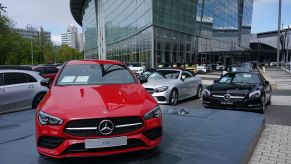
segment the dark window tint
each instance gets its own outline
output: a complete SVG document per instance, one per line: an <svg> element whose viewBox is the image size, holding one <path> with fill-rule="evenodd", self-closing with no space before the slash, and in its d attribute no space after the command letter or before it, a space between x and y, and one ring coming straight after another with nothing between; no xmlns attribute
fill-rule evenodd
<svg viewBox="0 0 291 164"><path fill-rule="evenodd" d="M37 80L32 76L28 74L25 74L27 78L27 80L29 83L33 82L37 82Z"/></svg>
<svg viewBox="0 0 291 164"><path fill-rule="evenodd" d="M37 80L33 77L32 76L25 73L5 73L5 84L8 85L19 84L23 83L36 82Z"/></svg>
<svg viewBox="0 0 291 164"><path fill-rule="evenodd" d="M43 68L43 74L56 74L58 71L58 69L51 67L46 67L48 68Z"/></svg>
<svg viewBox="0 0 291 164"><path fill-rule="evenodd" d="M5 84L4 79L4 74L2 73L0 73L0 86L3 86Z"/></svg>
<svg viewBox="0 0 291 164"><path fill-rule="evenodd" d="M33 71L36 71L40 73L41 74L43 74L43 68L37 68Z"/></svg>

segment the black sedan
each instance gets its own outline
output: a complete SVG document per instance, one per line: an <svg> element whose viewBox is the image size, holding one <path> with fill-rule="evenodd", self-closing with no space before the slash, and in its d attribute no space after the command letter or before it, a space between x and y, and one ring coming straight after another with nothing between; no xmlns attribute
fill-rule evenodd
<svg viewBox="0 0 291 164"><path fill-rule="evenodd" d="M266 105L270 104L271 100L271 96L272 90L271 86L268 81L266 81L262 75L258 73L246 72L237 72L233 73L228 73L221 77L219 80L215 80L214 84L207 87L203 92L202 98L204 107L209 108L235 109L240 110L244 110L259 111L260 113L264 113Z"/></svg>

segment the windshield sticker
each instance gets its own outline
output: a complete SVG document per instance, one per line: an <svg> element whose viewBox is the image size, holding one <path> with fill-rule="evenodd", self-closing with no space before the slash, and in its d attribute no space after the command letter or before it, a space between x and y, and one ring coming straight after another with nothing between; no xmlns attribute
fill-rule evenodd
<svg viewBox="0 0 291 164"><path fill-rule="evenodd" d="M76 76L64 76L61 82L62 83L71 83L75 80Z"/></svg>
<svg viewBox="0 0 291 164"><path fill-rule="evenodd" d="M75 81L77 83L87 83L89 78L89 76L78 76Z"/></svg>
<svg viewBox="0 0 291 164"><path fill-rule="evenodd" d="M249 74L243 74L243 77L247 78L251 78L252 76Z"/></svg>

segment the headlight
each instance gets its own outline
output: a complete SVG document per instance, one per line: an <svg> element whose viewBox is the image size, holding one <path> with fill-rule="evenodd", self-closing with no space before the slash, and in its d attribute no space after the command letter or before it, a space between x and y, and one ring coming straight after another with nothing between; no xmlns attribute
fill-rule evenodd
<svg viewBox="0 0 291 164"><path fill-rule="evenodd" d="M166 86L162 87L160 87L155 89L155 92L163 92L167 90L169 88Z"/></svg>
<svg viewBox="0 0 291 164"><path fill-rule="evenodd" d="M252 92L249 94L249 98L259 98L261 95L261 91L259 90L255 90L257 91Z"/></svg>
<svg viewBox="0 0 291 164"><path fill-rule="evenodd" d="M38 113L38 119L40 124L45 125L61 125L63 122L63 120L58 118L45 113L41 111Z"/></svg>
<svg viewBox="0 0 291 164"><path fill-rule="evenodd" d="M143 71L143 69L139 69L138 71Z"/></svg>
<svg viewBox="0 0 291 164"><path fill-rule="evenodd" d="M204 89L202 93L203 96L210 96L210 91L208 89Z"/></svg>
<svg viewBox="0 0 291 164"><path fill-rule="evenodd" d="M161 111L159 106L156 107L150 111L148 112L144 115L144 119L147 120L155 118L159 118L161 115Z"/></svg>

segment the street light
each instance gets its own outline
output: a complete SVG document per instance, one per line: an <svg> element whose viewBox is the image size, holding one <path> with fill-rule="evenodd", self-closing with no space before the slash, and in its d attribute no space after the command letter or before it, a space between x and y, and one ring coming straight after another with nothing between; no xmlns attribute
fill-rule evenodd
<svg viewBox="0 0 291 164"><path fill-rule="evenodd" d="M281 31L280 33L281 29L280 31L281 21L281 12L282 0L279 0L279 4L278 19L278 29L277 44L277 69L279 69L279 65L280 51L280 35Z"/></svg>
<svg viewBox="0 0 291 164"><path fill-rule="evenodd" d="M34 64L33 60L34 61L33 46L33 39L32 26L31 24L27 24L27 30L28 30L30 26L31 40L31 64L33 65Z"/></svg>

